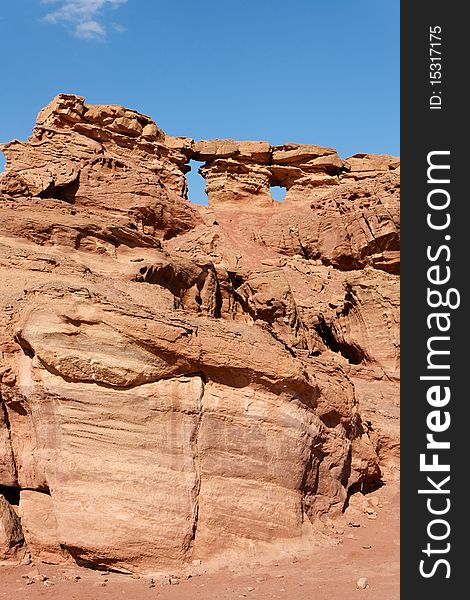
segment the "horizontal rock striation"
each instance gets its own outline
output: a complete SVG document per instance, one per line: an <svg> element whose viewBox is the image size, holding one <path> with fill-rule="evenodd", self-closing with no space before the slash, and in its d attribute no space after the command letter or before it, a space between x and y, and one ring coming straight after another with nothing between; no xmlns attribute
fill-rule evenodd
<svg viewBox="0 0 470 600"><path fill-rule="evenodd" d="M86 105L82 97L61 94L40 112L30 140L5 143L6 169L0 177L0 269L2 279L0 329L0 559L21 560L27 551L33 559L59 563L70 559L89 567L143 572L183 566L196 559L209 560L225 551L242 551L288 540L313 539L317 530L342 513L351 492L370 489L394 477L398 463L398 381L399 159L360 153L343 161L333 149L309 145L223 140L201 141L167 135L147 116L115 105ZM191 159L202 161L209 206L190 204L185 176ZM288 189L284 203L273 201L269 187L279 185Z"/></svg>

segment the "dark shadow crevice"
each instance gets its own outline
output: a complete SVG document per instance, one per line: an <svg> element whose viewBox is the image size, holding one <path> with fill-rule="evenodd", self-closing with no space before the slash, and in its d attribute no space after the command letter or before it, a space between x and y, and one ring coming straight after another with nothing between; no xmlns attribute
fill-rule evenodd
<svg viewBox="0 0 470 600"><path fill-rule="evenodd" d="M326 346L331 350L341 355L351 364L360 364L366 361L367 357L365 353L357 346L348 343L342 340L338 340L335 336L332 326L326 323L325 319L321 318L315 327L316 331Z"/></svg>
<svg viewBox="0 0 470 600"><path fill-rule="evenodd" d="M78 191L80 183L80 177L78 173L74 180L66 184L62 185L56 185L52 184L45 190L39 194L39 197L46 199L54 199L66 202L66 203L73 204L75 203L76 195Z"/></svg>
<svg viewBox="0 0 470 600"><path fill-rule="evenodd" d="M21 488L14 486L6 486L0 485L0 493L7 501L10 505L17 506L19 505L20 498L20 494Z"/></svg>

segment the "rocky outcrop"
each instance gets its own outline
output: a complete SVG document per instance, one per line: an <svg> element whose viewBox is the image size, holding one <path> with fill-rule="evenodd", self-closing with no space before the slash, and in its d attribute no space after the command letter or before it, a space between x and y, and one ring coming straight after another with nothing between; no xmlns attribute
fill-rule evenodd
<svg viewBox="0 0 470 600"><path fill-rule="evenodd" d="M278 541L306 539L341 513L351 492L373 488L394 475L397 467L398 313L398 159L386 156L357 155L343 161L333 149L295 144L272 146L266 142L202 141L167 136L146 116L118 106L91 106L78 96L60 95L39 114L31 139L3 145L8 167L0 177L1 365L0 488L18 498L16 512L5 499L0 544L4 556L14 557L16 546L26 547L33 559L57 562L72 559L86 566L144 571L181 566L195 559L209 559L222 551L261 547ZM198 206L188 202L185 176L190 159L202 161L210 205ZM286 201L273 201L270 186L286 186Z"/></svg>
<svg viewBox="0 0 470 600"><path fill-rule="evenodd" d="M164 144L165 136L148 117L116 106L102 106L86 107L81 97L62 95L39 114L32 136L28 143L13 141L2 148L8 159L8 172L3 176L1 190L14 197L34 197L59 200L77 209L86 210L88 216L102 219L109 222L112 213L111 225L166 238L191 229L198 220L197 212L181 198L187 188L182 167L187 160L183 153Z"/></svg>

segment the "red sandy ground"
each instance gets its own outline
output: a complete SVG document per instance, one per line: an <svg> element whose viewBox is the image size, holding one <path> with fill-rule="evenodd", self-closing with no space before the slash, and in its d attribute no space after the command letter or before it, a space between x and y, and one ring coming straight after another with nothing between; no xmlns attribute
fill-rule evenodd
<svg viewBox="0 0 470 600"><path fill-rule="evenodd" d="M173 584L156 582L134 576L99 572L71 566L61 567L40 564L39 571L33 565L18 567L0 566L0 599L11 600L120 600L228 600L242 598L253 600L283 599L288 600L348 600L352 599L399 600L399 497L397 484L390 484L375 492L382 502L375 520L368 519L365 513L348 520L356 526L349 525L347 516L338 528L340 533L335 536L340 541L338 545L314 548L308 557L284 559L267 566L256 562L248 568L239 565L213 573L204 573L204 565L199 566L201 573ZM370 584L367 589L356 589L356 580L366 576Z"/></svg>

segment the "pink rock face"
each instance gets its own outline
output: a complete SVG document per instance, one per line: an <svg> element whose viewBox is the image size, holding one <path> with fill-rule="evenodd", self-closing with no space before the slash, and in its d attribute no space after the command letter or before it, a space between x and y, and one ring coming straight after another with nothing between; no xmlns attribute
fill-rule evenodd
<svg viewBox="0 0 470 600"><path fill-rule="evenodd" d="M21 519L21 529L25 539L25 544L31 555L35 558L50 564L59 563L63 563L67 557L67 553L62 550L58 541L56 513L54 507L52 498L49 494L31 490L22 490L21 492L18 512Z"/></svg>
<svg viewBox="0 0 470 600"><path fill-rule="evenodd" d="M1 363L0 458L0 493L19 496L18 516L4 498L0 547L4 557L14 557L12 549L26 547L35 560L58 562L72 559L84 565L142 572L183 566L193 560L277 543L314 540L317 530L341 513L349 494L395 477L398 464L398 217L399 159L360 154L342 161L333 149L307 145L225 140L197 141L167 136L146 116L118 106L90 106L79 96L60 95L41 111L29 142L14 141L3 146L8 166L0 178ZM210 206L193 206L187 199L185 173L190 159L202 160ZM273 184L287 187L286 201L276 203L269 192Z"/></svg>

